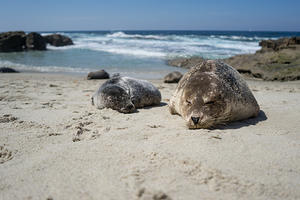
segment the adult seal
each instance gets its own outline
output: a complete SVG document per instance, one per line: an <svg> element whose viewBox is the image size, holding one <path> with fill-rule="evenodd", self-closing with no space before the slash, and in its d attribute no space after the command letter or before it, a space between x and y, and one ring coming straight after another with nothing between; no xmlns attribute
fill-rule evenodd
<svg viewBox="0 0 300 200"><path fill-rule="evenodd" d="M171 114L180 114L186 121L187 126L191 129L204 128L210 128L222 124L226 124L233 121L241 120L257 116L260 109L255 98L244 79L241 76L235 69L228 65L219 61L207 60L198 65L194 66L191 70L184 75L178 84L176 90L170 100L169 107Z"/></svg>
<svg viewBox="0 0 300 200"><path fill-rule="evenodd" d="M142 108L148 106L155 105L159 105L161 100L161 94L159 90L155 86L149 82L145 80L141 80L128 77L123 77L119 75L115 75L109 80L102 84L98 91L93 95L92 100L92 104L97 106L96 107L100 109L105 108L110 108L118 111L122 113L129 113L134 112L138 108Z"/></svg>

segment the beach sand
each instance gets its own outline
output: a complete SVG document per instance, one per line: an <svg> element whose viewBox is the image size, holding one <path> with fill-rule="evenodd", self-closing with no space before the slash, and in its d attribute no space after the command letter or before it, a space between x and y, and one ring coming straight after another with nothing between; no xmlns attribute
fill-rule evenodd
<svg viewBox="0 0 300 200"><path fill-rule="evenodd" d="M176 87L176 84L165 84L160 80L152 81L162 92L162 106L140 109L134 114L122 114L109 109L98 110L91 105L90 97L103 81L97 80L87 80L83 77L77 76L36 73L21 73L19 74L0 74L0 199L51 199L55 200L70 199L198 199L300 199L300 82L277 82L247 81L262 110L258 118L235 123L213 130L188 130L182 118L169 113L167 103Z"/></svg>

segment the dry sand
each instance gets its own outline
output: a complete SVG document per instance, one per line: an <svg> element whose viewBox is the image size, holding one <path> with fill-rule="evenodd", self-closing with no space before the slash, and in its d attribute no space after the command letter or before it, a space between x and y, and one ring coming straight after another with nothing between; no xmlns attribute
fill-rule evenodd
<svg viewBox="0 0 300 200"><path fill-rule="evenodd" d="M300 82L272 82L248 81L263 111L258 118L234 123L216 130L187 130L181 117L170 115L166 103L177 85L171 84L164 84L159 80L153 81L162 93L163 105L140 110L133 114L122 114L109 109L98 110L90 104L90 97L103 81L89 81L77 76L20 73L22 74L0 74L0 199L51 199L55 200L70 199L214 199L300 199Z"/></svg>

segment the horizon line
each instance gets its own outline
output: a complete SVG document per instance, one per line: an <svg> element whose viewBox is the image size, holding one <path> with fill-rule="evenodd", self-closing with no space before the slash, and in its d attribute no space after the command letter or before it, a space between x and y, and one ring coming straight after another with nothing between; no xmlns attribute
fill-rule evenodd
<svg viewBox="0 0 300 200"><path fill-rule="evenodd" d="M294 31L286 30L288 31L276 30L228 30L208 29L108 29L104 30L106 29L99 30L101 29L95 30L80 30L76 29L64 30L29 30L31 31L23 30L19 30L15 29L17 30L8 30L2 31L1 29L0 33L3 32L17 31L32 32L98 32L96 31L100 32L125 31L192 31L200 31L207 32L211 31L220 32L275 32L280 33L280 32L284 33L287 32L300 33L300 29L299 31Z"/></svg>

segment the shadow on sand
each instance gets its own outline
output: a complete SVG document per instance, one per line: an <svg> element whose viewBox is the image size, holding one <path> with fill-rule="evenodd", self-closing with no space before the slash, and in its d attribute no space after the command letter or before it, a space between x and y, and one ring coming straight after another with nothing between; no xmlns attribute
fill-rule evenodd
<svg viewBox="0 0 300 200"><path fill-rule="evenodd" d="M223 130L230 129L237 129L248 126L255 125L260 122L264 121L268 119L264 111L260 110L260 111L257 117L253 118L248 118L250 119L234 122L230 123L226 125L221 125L214 128L212 128L212 130L217 129Z"/></svg>
<svg viewBox="0 0 300 200"><path fill-rule="evenodd" d="M162 107L168 105L168 104L164 102L160 102L160 104L158 105L147 106L142 108L138 108L134 111L129 113L123 113L126 114L130 114L139 113L139 110L143 109L147 110L151 109L155 107Z"/></svg>
<svg viewBox="0 0 300 200"><path fill-rule="evenodd" d="M158 105L149 106L142 108L138 108L141 109L150 109L154 107L162 107L168 105L168 104L164 102L160 102L160 104Z"/></svg>

